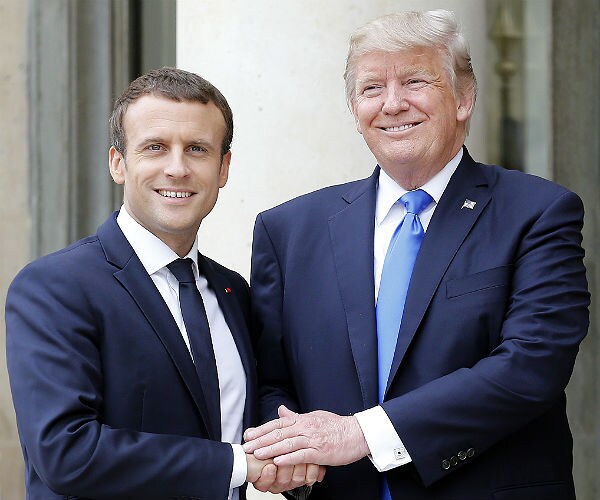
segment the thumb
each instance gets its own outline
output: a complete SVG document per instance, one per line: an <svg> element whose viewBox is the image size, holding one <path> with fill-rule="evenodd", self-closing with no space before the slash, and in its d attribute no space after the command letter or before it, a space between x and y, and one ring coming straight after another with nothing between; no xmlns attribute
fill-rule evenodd
<svg viewBox="0 0 600 500"><path fill-rule="evenodd" d="M278 409L278 415L280 418L287 417L292 417L298 414L288 409L285 405L281 405Z"/></svg>

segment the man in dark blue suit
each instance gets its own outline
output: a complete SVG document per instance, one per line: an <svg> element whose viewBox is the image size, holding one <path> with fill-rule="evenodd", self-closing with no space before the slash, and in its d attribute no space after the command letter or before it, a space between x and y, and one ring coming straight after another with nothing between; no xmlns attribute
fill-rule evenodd
<svg viewBox="0 0 600 500"><path fill-rule="evenodd" d="M245 433L245 450L262 459L273 457L277 466L311 462L330 466L323 482L313 487L310 499L573 499L572 440L566 415L564 390L571 375L579 344L587 332L589 299L581 243L583 208L579 196L547 180L473 161L464 145L477 90L467 45L450 11L394 13L369 23L353 34L345 74L347 95L358 129L379 163L370 178L308 194L259 215L255 225L251 282L253 306L260 332L258 351L262 418L268 422ZM409 277L395 304L397 322L389 344L389 309L381 303L409 268ZM395 252L395 244L400 240L418 242L411 251ZM418 191L423 204L414 211L407 200ZM412 232L401 237L406 214Z"/></svg>
<svg viewBox="0 0 600 500"><path fill-rule="evenodd" d="M166 67L137 78L116 102L111 121L110 172L116 183L124 185L124 204L92 236L34 262L20 272L9 289L6 306L8 368L25 464L27 499L90 498L151 499L182 498L214 499L245 498L244 483L258 478L263 464L243 452L241 445L242 430L256 420L256 375L249 328L249 290L244 278L199 253L196 235L202 219L213 209L219 190L227 183L233 127L232 114L226 100L216 88L198 75ZM178 278L167 265L184 258L188 272L204 306L208 324L202 332L190 327L183 310ZM206 352L193 351L203 333L208 344ZM212 363L199 362L205 353Z"/></svg>

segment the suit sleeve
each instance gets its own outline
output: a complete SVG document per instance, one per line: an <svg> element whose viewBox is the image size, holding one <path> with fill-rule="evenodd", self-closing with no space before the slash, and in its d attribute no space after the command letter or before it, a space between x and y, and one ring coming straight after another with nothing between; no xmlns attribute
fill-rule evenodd
<svg viewBox="0 0 600 500"><path fill-rule="evenodd" d="M277 417L277 407L282 404L295 411L299 408L290 372L286 360L286 348L283 335L282 309L283 305L283 283L280 266L275 250L260 214L255 222L252 253L251 280L252 307L254 314L254 326L258 334L257 354L260 392L260 417L263 422Z"/></svg>
<svg viewBox="0 0 600 500"><path fill-rule="evenodd" d="M583 209L580 199L572 193L566 193L554 200L530 226L522 228L513 268L508 304L498 337L498 342L488 355L472 366L461 368L382 404L408 450L425 485L429 485L457 469L441 466L442 459L461 450L470 452L464 463L486 450L558 404L572 372L579 344L587 332L589 299L581 243ZM555 436L547 435L549 441Z"/></svg>
<svg viewBox="0 0 600 500"><path fill-rule="evenodd" d="M105 381L102 371L102 356L117 355L99 350L103 335L118 335L119 331L104 331L94 315L94 308L72 274L39 261L29 266L16 277L9 290L6 303L7 357L10 380L20 437L28 464L49 488L64 495L99 498L134 498L159 499L180 497L226 499L231 478L233 456L231 445L183 435L149 433L123 428L113 428L103 423ZM124 399L123 404L132 404Z"/></svg>

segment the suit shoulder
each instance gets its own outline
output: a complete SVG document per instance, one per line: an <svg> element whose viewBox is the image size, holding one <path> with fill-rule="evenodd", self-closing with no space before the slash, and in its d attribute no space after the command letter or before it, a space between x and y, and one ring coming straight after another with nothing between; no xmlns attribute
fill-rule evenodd
<svg viewBox="0 0 600 500"><path fill-rule="evenodd" d="M573 193L569 189L551 180L546 179L533 174L521 172L522 171L507 169L496 165L492 165L477 163L478 167L482 169L494 187L510 188L518 192L528 192L531 197L531 189L539 190L543 194L559 196L568 193Z"/></svg>
<svg viewBox="0 0 600 500"><path fill-rule="evenodd" d="M477 166L484 175L493 191L494 200L503 203L509 207L528 207L543 211L556 201L567 203L569 206L578 207L579 210L583 210L583 202L578 194L555 182L535 175L514 170L510 170L496 165L490 165L478 163Z"/></svg>
<svg viewBox="0 0 600 500"><path fill-rule="evenodd" d="M348 182L329 186L298 196L280 204L259 214L260 217L266 217L277 216L288 213L306 212L323 210L328 211L337 206L343 207L347 204L343 200L345 196L349 196L354 197L358 196L372 185L372 177Z"/></svg>
<svg viewBox="0 0 600 500"><path fill-rule="evenodd" d="M82 239L64 248L38 258L30 262L19 271L13 280L13 284L23 280L28 281L35 280L39 283L56 281L73 280L85 273L85 269L89 266L102 251L96 234Z"/></svg>

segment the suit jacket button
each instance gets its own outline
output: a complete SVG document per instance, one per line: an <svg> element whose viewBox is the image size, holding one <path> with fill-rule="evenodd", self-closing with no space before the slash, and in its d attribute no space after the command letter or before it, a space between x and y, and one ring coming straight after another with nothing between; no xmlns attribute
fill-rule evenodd
<svg viewBox="0 0 600 500"><path fill-rule="evenodd" d="M442 467L445 471L446 470L450 469L451 465L449 461L446 459L445 458L442 462Z"/></svg>
<svg viewBox="0 0 600 500"><path fill-rule="evenodd" d="M450 462L452 466L456 466L458 464L458 460L456 456L452 456L450 459Z"/></svg>
<svg viewBox="0 0 600 500"><path fill-rule="evenodd" d="M461 450L458 454L458 458L462 461L463 461L467 458L467 454L466 452Z"/></svg>
<svg viewBox="0 0 600 500"><path fill-rule="evenodd" d="M472 458L475 454L475 449L473 448L469 448L467 451L467 456L468 458Z"/></svg>

